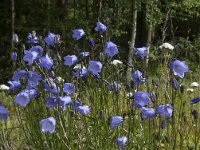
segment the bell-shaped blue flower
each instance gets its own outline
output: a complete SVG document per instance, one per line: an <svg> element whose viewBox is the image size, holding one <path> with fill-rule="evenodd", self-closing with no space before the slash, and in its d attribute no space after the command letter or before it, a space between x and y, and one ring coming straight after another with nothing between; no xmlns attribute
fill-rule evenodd
<svg viewBox="0 0 200 150"><path fill-rule="evenodd" d="M10 90L14 90L12 91L17 90L21 87L21 84L19 80L17 81L8 81L8 82L10 85Z"/></svg>
<svg viewBox="0 0 200 150"><path fill-rule="evenodd" d="M80 64L78 64L73 68L75 72L74 71L74 76L78 78L83 77L85 77L87 75L88 71L85 67Z"/></svg>
<svg viewBox="0 0 200 150"><path fill-rule="evenodd" d="M149 104L150 102L150 97L149 93L145 92L135 92L133 98L134 96L134 101L135 99L134 104L135 107L139 107L140 108L145 106Z"/></svg>
<svg viewBox="0 0 200 150"><path fill-rule="evenodd" d="M123 124L124 119L122 118L124 117L118 116L112 116L108 119L110 119L110 125L112 130L117 127Z"/></svg>
<svg viewBox="0 0 200 150"><path fill-rule="evenodd" d="M142 119L152 118L156 116L156 112L155 109L151 108L142 107L141 109L142 115Z"/></svg>
<svg viewBox="0 0 200 150"><path fill-rule="evenodd" d="M4 106L0 105L0 120L5 120L5 122L8 118L8 111Z"/></svg>
<svg viewBox="0 0 200 150"><path fill-rule="evenodd" d="M119 52L117 46L117 45L112 42L106 42L105 47L105 53L110 56L112 57L118 54Z"/></svg>
<svg viewBox="0 0 200 150"><path fill-rule="evenodd" d="M13 52L11 56L11 58L13 61L17 61L17 52Z"/></svg>
<svg viewBox="0 0 200 150"><path fill-rule="evenodd" d="M12 80L17 81L18 81L22 78L25 77L26 73L26 71L24 70L20 70L13 73L15 74L12 76Z"/></svg>
<svg viewBox="0 0 200 150"><path fill-rule="evenodd" d="M67 55L69 56L65 56L64 59L64 65L69 66L69 67L76 63L78 60L77 56L75 55Z"/></svg>
<svg viewBox="0 0 200 150"><path fill-rule="evenodd" d="M30 84L32 87L36 87L37 86L39 81L42 80L42 76L36 72L32 71L28 71L27 76L29 86Z"/></svg>
<svg viewBox="0 0 200 150"><path fill-rule="evenodd" d="M35 99L39 94L38 90L36 89L32 89L34 88L30 89L26 89L22 91L26 93L27 93L30 100L31 99Z"/></svg>
<svg viewBox="0 0 200 150"><path fill-rule="evenodd" d="M47 53L45 56L46 57L42 57L39 59L40 65L40 66L48 70L50 70L51 69L53 65L53 61L48 55Z"/></svg>
<svg viewBox="0 0 200 150"><path fill-rule="evenodd" d="M44 89L54 95L56 95L60 93L60 89L56 84L52 78L46 78L44 81Z"/></svg>
<svg viewBox="0 0 200 150"><path fill-rule="evenodd" d="M52 109L59 103L59 99L55 96L50 96L46 98L46 107L48 108L52 108Z"/></svg>
<svg viewBox="0 0 200 150"><path fill-rule="evenodd" d="M30 100L29 96L27 92L22 91L22 92L17 95L14 99L14 103L18 104L19 105L24 108L25 106L26 108L26 106L30 101Z"/></svg>
<svg viewBox="0 0 200 150"><path fill-rule="evenodd" d="M54 117L49 117L49 118L41 120L40 123L40 127L42 132L48 132L52 134L55 130L56 126L56 121Z"/></svg>
<svg viewBox="0 0 200 150"><path fill-rule="evenodd" d="M38 53L34 51L33 52L29 51L26 51L25 49L24 54L25 54L23 58L23 59L26 63L27 61L29 66L33 64L37 59L38 57Z"/></svg>
<svg viewBox="0 0 200 150"><path fill-rule="evenodd" d="M175 60L172 62L172 70L174 73L174 75L176 75L180 77L181 78L183 78L186 71L187 73L189 70L188 65L185 61Z"/></svg>
<svg viewBox="0 0 200 150"><path fill-rule="evenodd" d="M128 140L129 139L125 136L121 136L123 137L117 137L119 138L115 139L115 141L119 146L121 150L123 150Z"/></svg>
<svg viewBox="0 0 200 150"><path fill-rule="evenodd" d="M38 54L38 58L42 56L43 50L43 48L41 46L37 45L35 46L33 46L28 50L32 52L37 52Z"/></svg>
<svg viewBox="0 0 200 150"><path fill-rule="evenodd" d="M33 31L32 33L28 33L27 39L27 43L32 44L38 43L38 39L35 32Z"/></svg>
<svg viewBox="0 0 200 150"><path fill-rule="evenodd" d="M190 104L195 104L199 102L200 102L200 97L197 97L193 99L190 101Z"/></svg>
<svg viewBox="0 0 200 150"><path fill-rule="evenodd" d="M146 82L146 80L147 79L143 78L142 73L138 70L137 70L132 74L132 78L134 85L142 84Z"/></svg>
<svg viewBox="0 0 200 150"><path fill-rule="evenodd" d="M60 37L61 36L57 34L57 35L53 33L48 33L48 36L45 38L44 39L45 44L49 46L53 46L58 43L59 43ZM56 42L57 42L57 43L56 44Z"/></svg>
<svg viewBox="0 0 200 150"><path fill-rule="evenodd" d="M98 32L102 33L106 32L107 28L105 25L98 21L96 24L95 31Z"/></svg>
<svg viewBox="0 0 200 150"><path fill-rule="evenodd" d="M61 109L65 109L67 105L71 104L72 102L71 97L69 96L61 96L63 97L59 97L59 105L63 108Z"/></svg>
<svg viewBox="0 0 200 150"><path fill-rule="evenodd" d="M167 104L163 105L159 105L157 108L156 112L162 116L167 116L165 117L170 118L172 116L173 112L173 108L170 104Z"/></svg>
<svg viewBox="0 0 200 150"><path fill-rule="evenodd" d="M89 64L88 71L92 72L93 75L95 75L101 72L102 67L102 63L99 61L95 61L91 60L93 61L89 61Z"/></svg>
<svg viewBox="0 0 200 150"><path fill-rule="evenodd" d="M63 89L63 91L67 94L71 94L75 92L75 88L76 89L74 84L72 83L65 83Z"/></svg>
<svg viewBox="0 0 200 150"><path fill-rule="evenodd" d="M82 29L74 29L72 32L74 33L72 35L73 39L78 40L82 38L85 34L84 30Z"/></svg>
<svg viewBox="0 0 200 150"><path fill-rule="evenodd" d="M140 48L136 48L135 51L136 55L140 56L142 59L149 54L148 53L147 47L142 47Z"/></svg>
<svg viewBox="0 0 200 150"><path fill-rule="evenodd" d="M87 105L82 105L84 106L80 106L76 107L76 110L80 113L85 115L89 113L90 111L90 107Z"/></svg>

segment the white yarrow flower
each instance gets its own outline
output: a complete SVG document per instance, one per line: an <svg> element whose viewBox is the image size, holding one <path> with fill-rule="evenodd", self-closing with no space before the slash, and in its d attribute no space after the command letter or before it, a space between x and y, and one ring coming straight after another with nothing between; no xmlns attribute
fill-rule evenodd
<svg viewBox="0 0 200 150"><path fill-rule="evenodd" d="M122 61L118 60L114 60L110 63L112 64L116 66L116 65L124 63Z"/></svg>
<svg viewBox="0 0 200 150"><path fill-rule="evenodd" d="M196 82L193 82L193 84L192 82L190 86L193 87L198 87L200 85Z"/></svg>
<svg viewBox="0 0 200 150"><path fill-rule="evenodd" d="M168 43L164 43L158 47L160 48L158 49L164 49L162 48L173 50L174 48L175 47Z"/></svg>
<svg viewBox="0 0 200 150"><path fill-rule="evenodd" d="M0 90L8 90L11 89L7 86L3 84L1 85L0 86Z"/></svg>
<svg viewBox="0 0 200 150"><path fill-rule="evenodd" d="M191 88L189 88L185 91L189 92L193 92L195 90Z"/></svg>

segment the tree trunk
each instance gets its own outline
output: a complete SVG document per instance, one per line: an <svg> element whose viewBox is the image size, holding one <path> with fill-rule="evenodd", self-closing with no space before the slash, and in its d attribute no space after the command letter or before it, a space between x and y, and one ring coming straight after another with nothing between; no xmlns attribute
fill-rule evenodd
<svg viewBox="0 0 200 150"><path fill-rule="evenodd" d="M131 83L131 75L133 67L133 57L135 42L136 36L137 16L137 0L133 0L132 3L133 7L131 8L133 8L132 13L133 18L132 19L132 28L131 41L129 47L128 61L127 66L127 73L126 77L127 89L130 89Z"/></svg>
<svg viewBox="0 0 200 150"><path fill-rule="evenodd" d="M14 0L12 0L12 5L11 3L12 7L12 35L11 38L12 38L11 42L12 40L11 44L11 48L13 51L14 47L14 43L13 38L14 33L15 21L15 5Z"/></svg>
<svg viewBox="0 0 200 150"><path fill-rule="evenodd" d="M153 29L148 29L146 42L147 48L148 53L149 53L150 47L151 46L152 34ZM146 71L147 66L148 68L149 55L147 55L146 59L146 63L145 66L146 64L145 68L146 66L145 71Z"/></svg>

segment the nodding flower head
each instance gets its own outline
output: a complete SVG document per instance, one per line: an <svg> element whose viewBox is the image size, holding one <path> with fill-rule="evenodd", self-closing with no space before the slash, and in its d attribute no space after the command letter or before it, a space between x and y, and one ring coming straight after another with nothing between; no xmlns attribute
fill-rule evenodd
<svg viewBox="0 0 200 150"><path fill-rule="evenodd" d="M134 97L135 100L134 105L136 107L142 108L143 107L149 104L151 100L150 101L150 97L149 93L145 92L135 92L133 97Z"/></svg>
<svg viewBox="0 0 200 150"><path fill-rule="evenodd" d="M149 54L148 53L147 47L142 47L140 48L136 48L135 51L136 55L140 56L142 59Z"/></svg>
<svg viewBox="0 0 200 150"><path fill-rule="evenodd" d="M65 62L64 60L64 65L69 66L69 67L76 63L78 60L77 56L75 55L69 55L67 56L64 57Z"/></svg>
<svg viewBox="0 0 200 150"><path fill-rule="evenodd" d="M47 37L45 38L44 39L45 44L49 46L54 46L56 44L60 43L60 36L58 33L57 35L53 33L51 33L49 32Z"/></svg>
<svg viewBox="0 0 200 150"><path fill-rule="evenodd" d="M110 116L109 121L110 119L110 125L112 130L117 127L123 124L124 119L122 118L124 117L118 116Z"/></svg>
<svg viewBox="0 0 200 150"><path fill-rule="evenodd" d="M142 84L146 83L146 79L144 77L143 79L142 73L138 70L137 70L132 74L132 78L134 85Z"/></svg>
<svg viewBox="0 0 200 150"><path fill-rule="evenodd" d="M172 116L173 112L173 108L170 104L167 104L163 105L159 105L157 108L156 112L162 116L167 116L165 117L170 118Z"/></svg>
<svg viewBox="0 0 200 150"><path fill-rule="evenodd" d="M44 119L40 121L40 127L42 132L48 132L52 134L55 130L56 125L56 121L54 117L50 117L45 119Z"/></svg>
<svg viewBox="0 0 200 150"><path fill-rule="evenodd" d="M117 46L117 45L112 42L107 42L105 45L105 53L110 56L112 57L118 54L119 52Z"/></svg>
<svg viewBox="0 0 200 150"><path fill-rule="evenodd" d="M88 70L90 73L91 71L93 75L95 75L101 72L102 68L102 63L99 61L95 61L91 60L90 62L89 60L89 65Z"/></svg>
<svg viewBox="0 0 200 150"><path fill-rule="evenodd" d="M115 139L115 142L119 145L120 149L122 149L123 150L128 140L129 139L125 136L121 136L123 137L117 137L119 138Z"/></svg>
<svg viewBox="0 0 200 150"><path fill-rule="evenodd" d="M95 31L102 33L106 32L107 28L105 25L98 21L96 24Z"/></svg>
<svg viewBox="0 0 200 150"><path fill-rule="evenodd" d="M74 29L72 32L74 33L72 35L73 39L78 40L82 38L85 34L84 30L82 29Z"/></svg>
<svg viewBox="0 0 200 150"><path fill-rule="evenodd" d="M187 73L189 70L188 65L185 61L175 60L172 62L172 70L174 73L174 75L176 75L180 77L181 78L183 78L186 71Z"/></svg>

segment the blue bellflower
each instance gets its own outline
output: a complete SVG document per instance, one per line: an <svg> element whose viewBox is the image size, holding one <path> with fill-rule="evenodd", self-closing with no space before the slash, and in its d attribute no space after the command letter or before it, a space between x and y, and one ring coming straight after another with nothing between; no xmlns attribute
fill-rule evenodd
<svg viewBox="0 0 200 150"><path fill-rule="evenodd" d="M117 46L117 45L112 42L106 42L105 47L105 53L110 56L112 57L118 54L119 52Z"/></svg>
<svg viewBox="0 0 200 150"><path fill-rule="evenodd" d="M175 60L172 62L172 70L174 73L174 75L176 75L180 77L181 78L185 77L184 76L184 73L189 71L188 66L188 65L185 61Z"/></svg>
<svg viewBox="0 0 200 150"><path fill-rule="evenodd" d="M59 105L63 108L61 109L65 109L67 105L71 104L72 102L71 97L69 96L61 96L63 97L59 97Z"/></svg>
<svg viewBox="0 0 200 150"><path fill-rule="evenodd" d="M35 99L39 94L38 90L36 89L32 89L34 88L30 89L26 89L22 91L26 93L27 93L30 100L31 99Z"/></svg>
<svg viewBox="0 0 200 150"><path fill-rule="evenodd" d="M67 55L69 56L65 56L64 59L64 65L69 66L69 67L76 63L78 60L77 56L75 55Z"/></svg>
<svg viewBox="0 0 200 150"><path fill-rule="evenodd" d="M42 80L42 76L36 72L32 71L28 71L27 76L29 86L30 84L32 87L36 87L39 83L40 80Z"/></svg>
<svg viewBox="0 0 200 150"><path fill-rule="evenodd" d="M11 58L13 61L17 61L17 52L13 52L11 56Z"/></svg>
<svg viewBox="0 0 200 150"><path fill-rule="evenodd" d="M58 43L59 43L60 37L60 36L58 33L57 35L53 33L48 33L48 36L45 38L44 39L45 44L49 46L53 46Z"/></svg>
<svg viewBox="0 0 200 150"><path fill-rule="evenodd" d="M20 70L13 73L15 74L12 76L12 80L17 81L18 81L22 78L25 77L26 73L26 71L24 70Z"/></svg>
<svg viewBox="0 0 200 150"><path fill-rule="evenodd" d="M10 90L14 90L12 91L17 90L21 87L21 84L19 80L17 81L8 81L8 82L10 85Z"/></svg>
<svg viewBox="0 0 200 150"><path fill-rule="evenodd" d="M195 104L199 102L200 102L200 97L197 97L193 99L190 101L190 104Z"/></svg>
<svg viewBox="0 0 200 150"><path fill-rule="evenodd" d="M162 116L167 116L165 117L170 118L172 116L173 112L173 108L170 104L166 104L164 105L160 105L158 106L156 111L158 111L156 112Z"/></svg>
<svg viewBox="0 0 200 150"><path fill-rule="evenodd" d="M82 114L87 115L90 111L90 107L87 105L82 105L84 106L80 106L76 107L76 111L77 111Z"/></svg>
<svg viewBox="0 0 200 150"><path fill-rule="evenodd" d="M135 100L134 105L135 107L139 107L140 108L145 106L149 104L150 102L150 97L149 93L145 92L135 92L134 94L134 98Z"/></svg>
<svg viewBox="0 0 200 150"><path fill-rule="evenodd" d="M142 59L146 56L148 55L147 47L142 47L140 48L136 48L135 51L136 55L140 56Z"/></svg>
<svg viewBox="0 0 200 150"><path fill-rule="evenodd" d="M60 93L60 89L56 84L52 78L46 78L44 81L44 89L54 95L56 95Z"/></svg>
<svg viewBox="0 0 200 150"><path fill-rule="evenodd" d="M151 108L147 108L143 107L141 109L142 115L142 119L152 118L156 116L156 112L155 109Z"/></svg>
<svg viewBox="0 0 200 150"><path fill-rule="evenodd" d="M75 72L74 71L74 76L78 78L83 77L85 77L87 75L88 71L84 66L81 66L81 64L78 64L73 68Z"/></svg>
<svg viewBox="0 0 200 150"><path fill-rule="evenodd" d="M52 108L53 109L59 102L57 97L55 96L50 96L46 98L46 107L48 108Z"/></svg>
<svg viewBox="0 0 200 150"><path fill-rule="evenodd" d="M53 61L48 55L47 53L45 56L46 57L42 57L39 59L40 65L40 66L48 70L50 70L51 69L53 65Z"/></svg>
<svg viewBox="0 0 200 150"><path fill-rule="evenodd" d="M107 28L105 25L98 21L96 24L95 31L98 32L102 33L106 32Z"/></svg>
<svg viewBox="0 0 200 150"><path fill-rule="evenodd" d="M102 63L99 61L95 61L91 60L93 61L89 61L89 65L88 70L90 73L91 71L93 75L95 75L101 72L102 67Z"/></svg>
<svg viewBox="0 0 200 150"><path fill-rule="evenodd" d="M31 32L33 33L28 33L27 39L27 43L32 44L38 43L38 39L35 32Z"/></svg>
<svg viewBox="0 0 200 150"><path fill-rule="evenodd" d="M119 146L121 150L123 150L128 140L129 139L125 136L121 136L123 137L117 137L119 138L115 139L115 141Z"/></svg>
<svg viewBox="0 0 200 150"><path fill-rule="evenodd" d="M110 125L112 130L117 127L123 124L124 119L122 118L124 117L118 116L112 116L108 119L110 119Z"/></svg>
<svg viewBox="0 0 200 150"><path fill-rule="evenodd" d="M75 92L75 88L76 89L74 84L72 83L65 83L63 89L63 91L67 94L71 94Z"/></svg>
<svg viewBox="0 0 200 150"><path fill-rule="evenodd" d="M29 51L25 50L24 53L23 61L24 60L26 63L27 61L29 66L33 64L38 58L38 53L34 51Z"/></svg>
<svg viewBox="0 0 200 150"><path fill-rule="evenodd" d="M42 132L48 132L52 134L55 130L56 125L56 121L54 117L49 117L49 118L41 120L40 123L40 127Z"/></svg>
<svg viewBox="0 0 200 150"><path fill-rule="evenodd" d="M29 96L27 92L22 91L22 92L17 95L14 99L14 103L18 104L19 105L24 108L25 106L26 108L26 106L30 101L30 100Z"/></svg>
<svg viewBox="0 0 200 150"><path fill-rule="evenodd" d="M42 56L43 50L43 48L41 46L37 45L38 46L33 46L28 50L31 52L37 52L38 54L38 58Z"/></svg>
<svg viewBox="0 0 200 150"><path fill-rule="evenodd" d="M74 28L73 33L72 35L73 39L78 40L82 38L85 34L84 30L82 29L75 29Z"/></svg>
<svg viewBox="0 0 200 150"><path fill-rule="evenodd" d="M142 73L138 70L136 71L132 74L132 78L134 85L142 84L146 82L146 79L142 77Z"/></svg>
<svg viewBox="0 0 200 150"><path fill-rule="evenodd" d="M5 107L0 105L0 120L5 120L5 122L8 118L8 111Z"/></svg>

